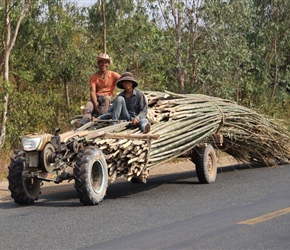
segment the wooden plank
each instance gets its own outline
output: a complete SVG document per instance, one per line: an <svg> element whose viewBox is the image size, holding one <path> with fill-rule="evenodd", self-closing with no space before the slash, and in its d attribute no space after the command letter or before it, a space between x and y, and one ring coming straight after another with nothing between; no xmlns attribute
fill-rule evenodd
<svg viewBox="0 0 290 250"><path fill-rule="evenodd" d="M141 140L152 139L157 139L159 138L159 134L134 134L116 133L106 133L102 135L99 136L103 138L126 139L137 139Z"/></svg>

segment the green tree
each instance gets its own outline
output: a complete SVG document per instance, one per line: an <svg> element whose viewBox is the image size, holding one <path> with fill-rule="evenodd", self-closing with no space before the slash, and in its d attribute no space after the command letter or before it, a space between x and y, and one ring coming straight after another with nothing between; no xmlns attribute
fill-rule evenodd
<svg viewBox="0 0 290 250"><path fill-rule="evenodd" d="M155 1L149 1L153 16L156 23L158 24L160 28L166 30L167 34L172 40L164 46L171 55L168 62L171 65L178 84L178 93L184 93L186 89L186 85L192 85L196 78L196 72L198 60L196 56L196 43L201 34L200 29L201 24L199 11L202 1L188 1L176 0L172 1L160 0Z"/></svg>
<svg viewBox="0 0 290 250"><path fill-rule="evenodd" d="M118 4L118 1L106 1L106 8L107 38L107 52L113 59L113 67L121 73L126 70L132 71L139 80L140 84L143 89L155 88L156 89L163 89L164 81L163 62L164 50L164 31L159 29L154 23L150 21L145 7L143 1L138 1L136 6L133 1L123 1L122 4ZM101 5L99 0L89 12L89 21L90 19L89 29L94 35L96 48L101 51L103 46L101 41L103 40L102 26Z"/></svg>
<svg viewBox="0 0 290 250"><path fill-rule="evenodd" d="M20 25L28 10L28 8L36 1L28 0L24 1L26 2L20 1L11 1L5 0L5 2L0 5L0 9L3 11L2 15L3 21L2 32L1 37L2 51L0 55L0 69L4 68L4 78L3 82L4 98L4 104L2 114L2 123L0 137L0 148L2 148L5 142L6 132L6 126L8 105L9 91L9 65L10 55L15 45L18 34L20 27Z"/></svg>
<svg viewBox="0 0 290 250"><path fill-rule="evenodd" d="M290 57L288 57L290 33L288 28L290 24L290 13L289 15L290 2L285 0L261 1L255 0L254 2L257 9L256 32L254 38L253 48L252 49L257 51L259 61L260 69L263 74L260 80L266 81L269 85L271 91L267 96L273 99L278 95L279 97L285 88L286 88L289 76L289 69Z"/></svg>
<svg viewBox="0 0 290 250"><path fill-rule="evenodd" d="M21 22L15 44L9 58L9 85L1 83L9 92L9 118L6 123L8 147L15 148L19 142L19 138L24 134L35 132L53 132L56 126L65 129L70 128L69 119L82 111L78 107L83 104L89 96L88 78L95 70L95 56L104 50L114 59L110 67L121 74L126 70L132 71L140 84L140 88L147 90L162 90L167 89L174 92L199 93L235 100L244 105L261 109L270 115L286 114L289 109L289 95L286 90L290 80L289 67L289 15L286 10L290 7L286 0L263 1L253 0L238 1L230 0L200 0L190 1L180 0L168 1L164 0L148 1L143 0L109 1L100 0L91 8L78 8L69 2L60 0L44 0L35 5L30 6L28 14ZM11 9L12 33L15 29L21 8ZM101 3L105 3L106 32L103 32L104 24ZM0 17L5 20L4 4L0 5ZM1 29L5 30L4 22L0 22ZM2 91L0 95L3 99L6 92ZM1 47L6 40L2 37Z"/></svg>
<svg viewBox="0 0 290 250"><path fill-rule="evenodd" d="M12 86L13 94L10 98L11 104L9 108L11 115L7 128L7 132L11 143L16 143L21 135L37 131L53 131L56 126L64 129L68 129L70 119L76 114L81 112L79 106L88 98L88 76L94 69L95 53L95 49L93 45L89 43L90 39L90 35L86 29L85 15L79 11L81 10L70 4L62 5L61 1L44 1L30 9L31 15L23 22L17 45L14 51L11 55L12 76L15 79Z"/></svg>
<svg viewBox="0 0 290 250"><path fill-rule="evenodd" d="M199 54L199 63L198 72L199 77L197 83L200 91L205 94L213 95L235 100L241 104L246 96L248 84L251 84L251 73L250 75L252 51L249 49L247 37L254 32L252 20L254 15L253 6L251 1L231 1L209 0L204 2L202 9L203 26L202 49Z"/></svg>

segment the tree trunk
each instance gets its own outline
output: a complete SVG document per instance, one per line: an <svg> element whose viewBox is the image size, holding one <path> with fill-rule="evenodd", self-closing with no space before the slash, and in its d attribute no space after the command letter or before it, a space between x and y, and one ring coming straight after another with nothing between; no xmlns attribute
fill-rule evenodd
<svg viewBox="0 0 290 250"><path fill-rule="evenodd" d="M104 51L102 52L107 53L106 50L106 24L105 9L105 0L102 0L102 8L103 24L103 49Z"/></svg>
<svg viewBox="0 0 290 250"><path fill-rule="evenodd" d="M277 52L277 41L275 38L274 43L274 57L275 63L274 61L275 67L274 78L274 82L272 91L271 95L271 99L273 99L275 95L277 86L278 84L278 67Z"/></svg>
<svg viewBox="0 0 290 250"><path fill-rule="evenodd" d="M7 111L8 109L8 100L9 94L6 94L4 97L4 102L2 116L2 123L0 137L0 149L2 148L5 142L6 130Z"/></svg>
<svg viewBox="0 0 290 250"><path fill-rule="evenodd" d="M177 10L176 30L177 36L177 63L178 81L178 85L179 93L182 94L185 92L184 89L184 73L182 57L182 25L183 21L182 12L180 7L178 7ZM178 4L180 5L181 3L179 0Z"/></svg>
<svg viewBox="0 0 290 250"><path fill-rule="evenodd" d="M65 96L67 107L70 107L70 102L69 91L68 84L66 79L64 79L63 82L64 82Z"/></svg>
<svg viewBox="0 0 290 250"><path fill-rule="evenodd" d="M6 31L6 40L4 44L3 53L3 58L2 65L4 65L4 84L4 91L7 91L6 88L7 84L9 80L9 58L11 49L9 49L10 42L11 38L11 29L8 10L9 8L8 4L8 0L6 0L5 3L5 9L4 7L5 13L5 30L3 30L3 37ZM6 134L6 124L7 118L8 100L9 94L6 92L4 99L3 109L2 116L1 132L0 135L0 149L4 146L5 142Z"/></svg>
<svg viewBox="0 0 290 250"><path fill-rule="evenodd" d="M184 94L185 93L184 78L184 73L181 68L180 70L179 68L178 73L179 71L178 76L178 82L179 92L180 94Z"/></svg>

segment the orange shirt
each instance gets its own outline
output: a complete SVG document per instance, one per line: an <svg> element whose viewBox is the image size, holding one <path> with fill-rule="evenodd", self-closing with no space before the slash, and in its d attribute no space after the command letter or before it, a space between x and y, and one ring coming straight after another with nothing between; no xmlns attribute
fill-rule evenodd
<svg viewBox="0 0 290 250"><path fill-rule="evenodd" d="M90 84L91 86L94 85L96 86L96 96L114 96L114 91L116 84L116 82L120 79L120 75L117 73L112 71L108 71L105 79L102 79L97 73L93 74L90 78Z"/></svg>

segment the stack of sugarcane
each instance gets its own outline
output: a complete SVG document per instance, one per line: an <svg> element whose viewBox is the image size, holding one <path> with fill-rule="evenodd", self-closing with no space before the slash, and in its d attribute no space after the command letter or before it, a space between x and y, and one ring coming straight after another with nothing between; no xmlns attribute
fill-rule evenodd
<svg viewBox="0 0 290 250"><path fill-rule="evenodd" d="M129 139L107 139L99 140L99 139L95 142L105 155L108 166L108 172L112 182L114 182L117 177L122 177L130 181L134 177L138 177L145 182L148 175L148 171L145 166L146 166L149 154L150 147L148 141L149 140Z"/></svg>
<svg viewBox="0 0 290 250"><path fill-rule="evenodd" d="M280 125L254 111L239 105L231 101L213 97L195 94L187 95L179 95L172 93L166 93L154 92L147 94L153 109L154 119L157 123L153 126L152 133L160 133L160 139L156 141L152 141L152 146L148 168L154 167L163 162L182 154L198 144L210 140L213 134L219 134L223 135L224 141L224 147L220 148L242 162L256 162L269 165L270 164L281 162L288 162L290 159L290 137L288 132Z"/></svg>
<svg viewBox="0 0 290 250"><path fill-rule="evenodd" d="M149 174L147 167L150 152L151 138L158 138L151 134L140 134L139 128L132 128L129 122L122 122L109 127L101 128L102 134L94 138L94 142L98 147L104 153L108 167L108 172L111 182L114 182L117 178L121 177L126 179L129 181L136 176L144 182L145 182Z"/></svg>
<svg viewBox="0 0 290 250"><path fill-rule="evenodd" d="M109 175L113 181L117 177L122 177L128 180L137 177L145 182L148 175L148 170L160 164L184 154L188 152L200 143L211 141L212 136L216 134L223 135L224 141L223 147L220 148L242 162L255 161L259 163L271 164L279 162L288 162L290 159L290 149L289 145L290 137L288 133L283 127L276 123L253 111L228 100L197 94L180 95L168 92L145 92L148 99L149 107L148 117L151 123L151 134L159 134L159 139L150 141L147 137L142 140L130 139L125 135L141 134L140 130L124 128L117 132L125 134L123 139L111 139L97 138L96 143L103 151L106 157L109 168Z"/></svg>

